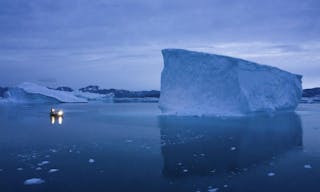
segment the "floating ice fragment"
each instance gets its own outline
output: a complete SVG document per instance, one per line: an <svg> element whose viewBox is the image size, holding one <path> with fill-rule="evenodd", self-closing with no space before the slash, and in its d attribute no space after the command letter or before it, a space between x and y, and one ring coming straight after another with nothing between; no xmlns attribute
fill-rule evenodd
<svg viewBox="0 0 320 192"><path fill-rule="evenodd" d="M17 168L17 171L22 171L24 169L22 168Z"/></svg>
<svg viewBox="0 0 320 192"><path fill-rule="evenodd" d="M231 147L230 150L232 151L236 150L236 147Z"/></svg>
<svg viewBox="0 0 320 192"><path fill-rule="evenodd" d="M212 188L208 189L208 192L214 192L218 191L218 188Z"/></svg>
<svg viewBox="0 0 320 192"><path fill-rule="evenodd" d="M306 164L305 166L304 164L304 168L309 169L313 168L312 167L310 164Z"/></svg>
<svg viewBox="0 0 320 192"><path fill-rule="evenodd" d="M37 167L36 170L38 170L38 171L43 169L41 167Z"/></svg>
<svg viewBox="0 0 320 192"><path fill-rule="evenodd" d="M30 178L32 179L28 179L24 181L25 186L26 185L28 185L41 184L46 182L42 179L40 178Z"/></svg>
<svg viewBox="0 0 320 192"><path fill-rule="evenodd" d="M88 163L89 162L90 163L94 163L96 161L93 159L89 159Z"/></svg>
<svg viewBox="0 0 320 192"><path fill-rule="evenodd" d="M227 185L222 186L225 188L226 188L229 186Z"/></svg>
<svg viewBox="0 0 320 192"><path fill-rule="evenodd" d="M47 172L50 173L58 172L60 170L58 169L51 169Z"/></svg>
<svg viewBox="0 0 320 192"><path fill-rule="evenodd" d="M271 172L267 174L267 175L271 177L276 175L274 174L276 173Z"/></svg>
<svg viewBox="0 0 320 192"><path fill-rule="evenodd" d="M38 163L38 166L42 166L50 163L49 161L43 161L40 163Z"/></svg>
<svg viewBox="0 0 320 192"><path fill-rule="evenodd" d="M188 172L188 169L184 169L183 171L184 173Z"/></svg>

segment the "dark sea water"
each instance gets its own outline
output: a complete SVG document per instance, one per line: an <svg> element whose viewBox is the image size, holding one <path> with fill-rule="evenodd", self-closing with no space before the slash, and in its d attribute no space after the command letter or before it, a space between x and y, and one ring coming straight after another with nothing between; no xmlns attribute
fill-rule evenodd
<svg viewBox="0 0 320 192"><path fill-rule="evenodd" d="M49 115L50 105L0 105L0 192L40 191L49 192L90 192L94 191L103 192L123 191L152 192L179 191L243 191L247 192L254 191L260 192L269 191L316 191L320 191L320 104L301 104L295 113L283 114L232 119L223 119L204 117L167 117L161 116L156 103L90 103L88 104L62 104L54 107L62 108L65 112L65 117L61 120L56 119L53 125ZM43 184L25 185L25 181L34 178L42 179Z"/></svg>

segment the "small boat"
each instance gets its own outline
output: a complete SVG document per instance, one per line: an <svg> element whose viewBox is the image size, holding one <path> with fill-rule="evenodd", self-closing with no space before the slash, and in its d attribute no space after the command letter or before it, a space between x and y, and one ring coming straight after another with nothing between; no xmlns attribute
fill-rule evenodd
<svg viewBox="0 0 320 192"><path fill-rule="evenodd" d="M64 113L62 110L57 110L53 108L51 108L50 112L50 116L53 117L63 117Z"/></svg>

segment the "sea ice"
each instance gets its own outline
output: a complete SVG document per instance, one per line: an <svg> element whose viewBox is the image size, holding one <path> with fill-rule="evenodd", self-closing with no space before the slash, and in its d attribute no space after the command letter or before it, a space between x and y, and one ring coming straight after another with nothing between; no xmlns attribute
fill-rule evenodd
<svg viewBox="0 0 320 192"><path fill-rule="evenodd" d="M274 174L276 173L271 172L267 174L267 175L271 177L276 175Z"/></svg>
<svg viewBox="0 0 320 192"><path fill-rule="evenodd" d="M164 49L162 52L164 60L164 68L161 75L161 93L159 102L159 106L164 114L187 115L202 115L225 116L240 116L258 112L271 113L278 111L293 111L297 106L300 100L302 92L301 80L302 76L290 73L274 67L263 65L240 59L230 57L178 49Z"/></svg>
<svg viewBox="0 0 320 192"><path fill-rule="evenodd" d="M90 163L94 163L96 161L93 159L89 159L88 162Z"/></svg>
<svg viewBox="0 0 320 192"><path fill-rule="evenodd" d="M303 168L310 169L313 167L311 165L307 164L303 166L305 167Z"/></svg>
<svg viewBox="0 0 320 192"><path fill-rule="evenodd" d="M50 173L58 172L60 170L58 169L51 169L47 172Z"/></svg>
<svg viewBox="0 0 320 192"><path fill-rule="evenodd" d="M49 161L43 161L39 163L38 162L38 166L42 166L50 163Z"/></svg>
<svg viewBox="0 0 320 192"><path fill-rule="evenodd" d="M40 178L30 178L32 179L28 179L24 181L25 186L26 185L28 185L41 184L46 182L42 179Z"/></svg>
<svg viewBox="0 0 320 192"><path fill-rule="evenodd" d="M43 103L52 102L73 103L81 103L88 102L86 99L80 98L69 92L56 90L47 88L48 87L38 85L33 83L26 82L21 84L16 87L11 88L6 92L5 97L8 102L19 103Z"/></svg>

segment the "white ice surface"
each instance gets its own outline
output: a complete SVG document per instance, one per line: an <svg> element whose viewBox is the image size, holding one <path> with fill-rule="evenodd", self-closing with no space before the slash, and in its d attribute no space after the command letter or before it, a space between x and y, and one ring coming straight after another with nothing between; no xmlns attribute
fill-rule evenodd
<svg viewBox="0 0 320 192"><path fill-rule="evenodd" d="M33 94L39 94L44 96L53 98L61 102L72 103L87 102L87 100L82 98L77 97L73 94L70 92L55 90L47 88L48 87L38 85L33 83L26 82L16 86L19 88L23 89L25 92Z"/></svg>
<svg viewBox="0 0 320 192"><path fill-rule="evenodd" d="M161 77L161 94L159 104L160 108L164 114L185 115L202 115L225 116L240 116L255 113L263 112L272 113L278 111L293 111L297 106L300 100L302 92L301 80L301 76L284 71L277 68L230 57L178 49L166 49L162 51L164 62L164 67Z"/></svg>
<svg viewBox="0 0 320 192"><path fill-rule="evenodd" d="M77 91L73 91L75 92L72 92L75 96L81 98L89 100L98 100L109 101L111 102L113 100L114 94L109 94L103 95L105 94L99 94L87 92Z"/></svg>

